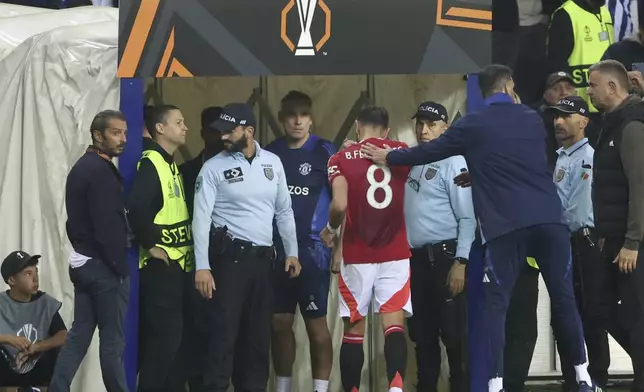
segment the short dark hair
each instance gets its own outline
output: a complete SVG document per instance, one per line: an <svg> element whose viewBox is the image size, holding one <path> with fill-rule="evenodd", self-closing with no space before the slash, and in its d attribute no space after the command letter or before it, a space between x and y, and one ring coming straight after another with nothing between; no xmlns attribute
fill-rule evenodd
<svg viewBox="0 0 644 392"><path fill-rule="evenodd" d="M201 125L202 129L205 128L209 128L214 122L218 120L224 108L217 106L212 106L203 109L201 113Z"/></svg>
<svg viewBox="0 0 644 392"><path fill-rule="evenodd" d="M123 113L119 111L115 110L104 110L97 114L92 121L90 128L90 133L92 136L92 140L94 140L94 136L93 132L97 131L103 135L109 125L110 120L117 119L117 120L126 121L126 119Z"/></svg>
<svg viewBox="0 0 644 392"><path fill-rule="evenodd" d="M512 80L513 73L512 69L504 65L496 64L491 64L478 73L478 83L483 97L485 98L503 89L503 87L511 78Z"/></svg>
<svg viewBox="0 0 644 392"><path fill-rule="evenodd" d="M165 124L167 120L167 115L170 111L175 110L179 110L179 108L173 105L164 104L155 106L150 110L149 117L145 119L146 123L146 127L152 138L155 138L157 134L156 128L156 124Z"/></svg>
<svg viewBox="0 0 644 392"><path fill-rule="evenodd" d="M281 100L281 107L290 106L302 105L312 107L312 100L310 96L300 91L296 90L290 90Z"/></svg>
<svg viewBox="0 0 644 392"><path fill-rule="evenodd" d="M603 74L609 74L615 77L620 87L626 90L630 90L630 85L629 81L628 72L622 63L615 60L604 60L599 62L592 65L588 70L588 74L595 71L599 72Z"/></svg>
<svg viewBox="0 0 644 392"><path fill-rule="evenodd" d="M386 109L381 107L370 106L372 107L367 107L361 110L357 117L357 121L364 124L381 127L384 128L388 128L389 124L389 115Z"/></svg>
<svg viewBox="0 0 644 392"><path fill-rule="evenodd" d="M143 109L143 115L144 125L147 129L147 124L149 120L152 111L154 107L155 106L149 105L145 105Z"/></svg>

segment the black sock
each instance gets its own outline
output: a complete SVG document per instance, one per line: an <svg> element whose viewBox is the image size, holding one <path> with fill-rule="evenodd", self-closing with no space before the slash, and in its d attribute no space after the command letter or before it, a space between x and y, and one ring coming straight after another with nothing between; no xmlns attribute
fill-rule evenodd
<svg viewBox="0 0 644 392"><path fill-rule="evenodd" d="M387 375L389 383L389 388L397 387L403 390L403 380L406 368L407 352L406 340L403 327L398 325L392 325L385 329L384 333L385 337L385 343L384 350L386 362Z"/></svg>
<svg viewBox="0 0 644 392"><path fill-rule="evenodd" d="M354 334L345 333L340 353L340 364L342 385L345 392L358 392L360 387L361 375L364 360L363 341L363 336Z"/></svg>

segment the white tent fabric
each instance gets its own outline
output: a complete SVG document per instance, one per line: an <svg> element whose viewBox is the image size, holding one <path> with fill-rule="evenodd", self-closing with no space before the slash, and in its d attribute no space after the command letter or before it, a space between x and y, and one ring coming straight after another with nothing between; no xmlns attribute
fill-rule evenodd
<svg viewBox="0 0 644 392"><path fill-rule="evenodd" d="M7 56L12 50L28 38L40 33L64 26L82 25L92 23L98 23L106 21L118 21L118 9L114 8L98 7L88 6L49 12L25 14L0 20L0 60ZM19 7L22 8L32 9L32 7Z"/></svg>
<svg viewBox="0 0 644 392"><path fill-rule="evenodd" d="M104 23L107 14L99 13L94 17L78 16L73 24L69 22L68 12L56 12L32 15L35 25L29 22L30 17L22 16L21 33L26 39L0 62L0 137L4 142L0 146L0 217L5 228L0 237L0 256L18 249L43 256L40 268L41 288L63 302L61 314L67 325L71 326L73 307L73 289L67 273L67 260L70 248L65 231L64 185L67 174L73 164L83 153L90 140L89 125L95 113L107 108L119 108L118 80L116 74L118 26L116 18ZM72 391L104 391L101 381L96 336L85 360L74 381ZM17 36L14 29L8 34L4 22L0 27L0 37ZM29 30L36 34L27 38ZM91 28L79 22L91 23ZM7 287L1 281L0 290Z"/></svg>

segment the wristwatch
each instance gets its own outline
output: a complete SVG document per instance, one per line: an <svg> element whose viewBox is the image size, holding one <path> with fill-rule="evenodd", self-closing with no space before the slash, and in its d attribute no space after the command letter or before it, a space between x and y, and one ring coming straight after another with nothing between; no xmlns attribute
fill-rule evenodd
<svg viewBox="0 0 644 392"><path fill-rule="evenodd" d="M462 265L466 266L468 263L468 259L461 257L455 257L453 260L461 265Z"/></svg>

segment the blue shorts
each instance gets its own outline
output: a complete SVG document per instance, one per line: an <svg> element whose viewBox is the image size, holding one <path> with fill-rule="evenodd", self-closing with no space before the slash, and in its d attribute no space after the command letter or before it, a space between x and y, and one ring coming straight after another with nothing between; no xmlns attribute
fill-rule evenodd
<svg viewBox="0 0 644 392"><path fill-rule="evenodd" d="M284 270L285 256L279 257L274 272L275 314L295 314L296 308L299 303L301 314L307 318L316 318L325 316L327 312L327 306L330 281L329 263L332 251L319 241L310 241L308 242L300 242L298 251L300 263L302 267L300 275L292 280Z"/></svg>

